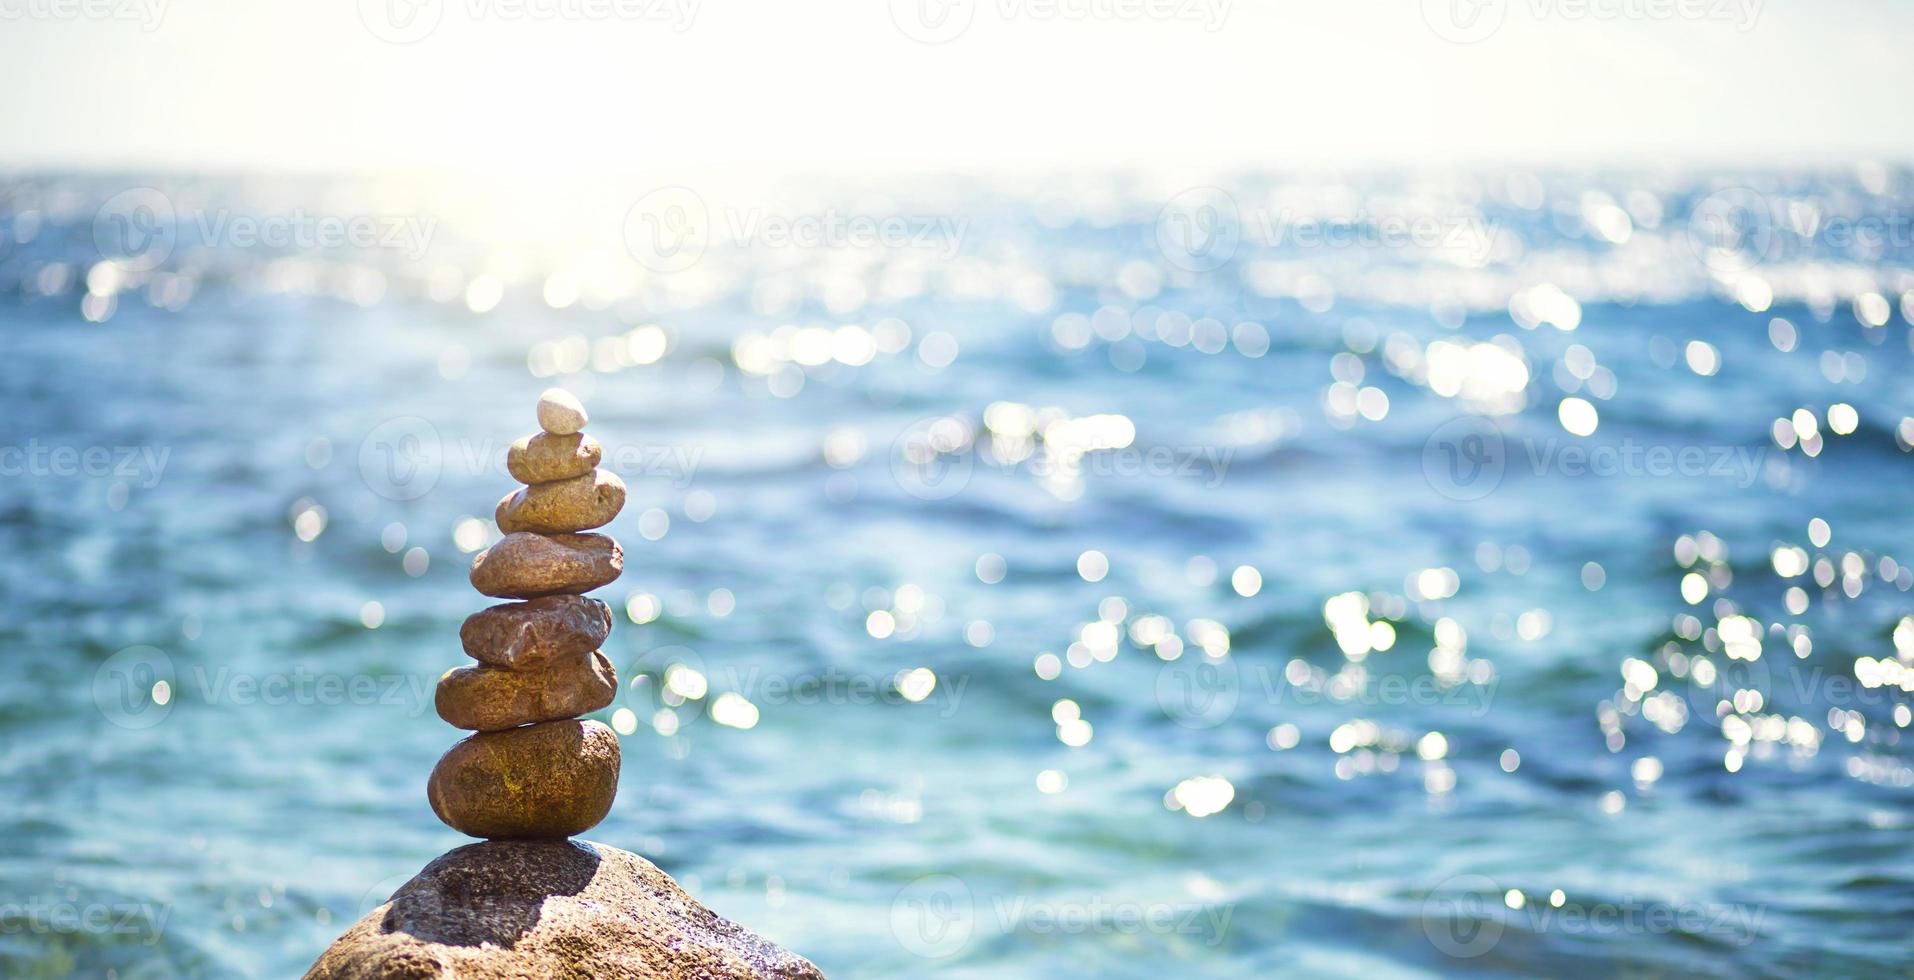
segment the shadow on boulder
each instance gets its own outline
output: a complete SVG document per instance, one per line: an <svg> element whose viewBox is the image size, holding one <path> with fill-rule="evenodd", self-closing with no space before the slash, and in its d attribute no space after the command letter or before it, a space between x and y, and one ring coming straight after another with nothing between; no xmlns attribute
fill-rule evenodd
<svg viewBox="0 0 1914 980"><path fill-rule="evenodd" d="M547 897L579 895L588 888L602 863L599 853L588 845L567 840L488 841L457 848L436 859L391 897L380 928L386 932L403 932L425 942L449 946L474 947L489 944L509 949L539 922Z"/></svg>
<svg viewBox="0 0 1914 980"><path fill-rule="evenodd" d="M307 980L427 980L456 977L460 980L519 980L526 977L602 977L628 980L750 978L811 980L822 976L810 962L715 914L682 890L670 877L639 856L605 845L563 840L493 840L457 848L436 859L340 937L307 972Z"/></svg>

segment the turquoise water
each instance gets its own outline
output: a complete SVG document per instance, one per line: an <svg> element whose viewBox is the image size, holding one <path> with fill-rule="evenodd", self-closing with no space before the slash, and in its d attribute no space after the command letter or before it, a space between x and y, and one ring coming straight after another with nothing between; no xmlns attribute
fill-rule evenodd
<svg viewBox="0 0 1914 980"><path fill-rule="evenodd" d="M1300 177L1226 181L1227 192L1103 178L1018 186L783 189L757 212L710 194L587 193L520 235L507 202L353 184L17 176L0 185L0 320L5 324L0 619L0 971L10 976L290 976L429 859L463 841L425 806L425 776L456 735L430 709L436 675L461 661L456 626L485 602L464 581L539 391L558 383L580 395L632 499L616 523L627 573L600 595L622 611L608 648L626 687L603 719L624 735L621 797L591 838L645 854L710 906L842 975L1873 975L1904 969L1914 889L1906 703L1914 683L1909 523L1911 173L1864 166L1812 173ZM232 216L293 230L297 214L398 233L391 243L258 242Z"/></svg>

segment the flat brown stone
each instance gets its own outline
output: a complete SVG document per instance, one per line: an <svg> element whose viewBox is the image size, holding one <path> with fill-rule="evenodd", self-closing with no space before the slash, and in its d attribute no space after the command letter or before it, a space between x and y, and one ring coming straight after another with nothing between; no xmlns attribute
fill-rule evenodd
<svg viewBox="0 0 1914 980"><path fill-rule="evenodd" d="M558 657L587 653L602 646L612 629L612 612L604 602L576 595L559 595L494 606L467 617L459 632L465 654L485 664L508 669L530 669Z"/></svg>
<svg viewBox="0 0 1914 980"><path fill-rule="evenodd" d="M617 516L626 500L626 487L618 476L602 469L570 479L533 485L506 495L497 506L494 519L502 532L530 531L540 533L564 533L581 531L602 526Z"/></svg>
<svg viewBox="0 0 1914 980"><path fill-rule="evenodd" d="M823 980L812 963L715 914L687 894L666 874L642 858L606 844L554 841L489 841L460 847L440 856L332 943L306 975L307 980L450 980L523 980L527 978L606 978L610 980Z"/></svg>
<svg viewBox="0 0 1914 980"><path fill-rule="evenodd" d="M441 718L455 727L486 732L504 730L527 724L573 718L610 705L617 692L616 670L601 651L561 657L532 670L510 670L481 665L456 668L443 674L436 688L435 705Z"/></svg>
<svg viewBox="0 0 1914 980"><path fill-rule="evenodd" d="M542 534L519 532L511 533L474 558L469 577L474 588L487 596L526 599L562 594L580 594L616 581L622 571L623 552L614 539L602 534Z"/></svg>
<svg viewBox="0 0 1914 980"><path fill-rule="evenodd" d="M590 473L602 460L602 446L589 435L581 432L562 436L541 432L516 440L507 450L507 470L513 478L524 484L538 484L573 478Z"/></svg>
<svg viewBox="0 0 1914 980"><path fill-rule="evenodd" d="M620 762L619 742L612 730L593 720L566 720L473 735L455 744L437 763L428 783L428 798L435 813L452 828L477 838L559 838L581 833L601 821L615 798Z"/></svg>

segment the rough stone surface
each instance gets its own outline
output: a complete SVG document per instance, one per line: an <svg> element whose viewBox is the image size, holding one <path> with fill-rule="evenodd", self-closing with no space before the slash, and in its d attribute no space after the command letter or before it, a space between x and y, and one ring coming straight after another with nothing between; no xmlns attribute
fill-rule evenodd
<svg viewBox="0 0 1914 980"><path fill-rule="evenodd" d="M485 732L504 730L527 724L573 718L610 705L617 692L616 672L602 651L561 657L533 670L510 670L481 665L456 668L442 675L436 689L435 703L439 716L454 727Z"/></svg>
<svg viewBox="0 0 1914 980"><path fill-rule="evenodd" d="M528 486L506 495L495 508L495 522L502 532L568 533L602 527L618 515L626 499L626 487L617 475L600 469L571 479Z"/></svg>
<svg viewBox="0 0 1914 980"><path fill-rule="evenodd" d="M562 594L580 594L616 581L622 571L622 548L609 536L594 534L565 534L543 535L519 531L507 535L496 544L474 558L469 577L474 588L487 596L526 599Z"/></svg>
<svg viewBox="0 0 1914 980"><path fill-rule="evenodd" d="M574 478L591 472L602 461L602 446L589 435L582 432L559 436L541 432L513 442L507 451L507 469L511 476L521 483L530 485Z"/></svg>
<svg viewBox="0 0 1914 980"><path fill-rule="evenodd" d="M467 617L459 632L465 654L483 663L507 669L525 670L561 657L586 653L600 648L612 631L612 611L602 601L574 595L559 595L494 606Z"/></svg>
<svg viewBox="0 0 1914 980"><path fill-rule="evenodd" d="M597 721L552 721L498 732L475 734L455 744L437 763L428 782L428 798L435 813L448 825L470 836L492 838L559 838L581 833L601 821L614 800L620 764L619 740L609 728Z"/></svg>
<svg viewBox="0 0 1914 980"><path fill-rule="evenodd" d="M547 433L560 436L576 433L584 428L589 418L583 406L575 396L561 388L550 388L541 394L537 407L537 416L540 427Z"/></svg>
<svg viewBox="0 0 1914 980"><path fill-rule="evenodd" d="M579 841L490 841L457 848L438 858L340 937L306 973L307 980L384 980L388 978L495 980L554 977L629 980L822 980L822 974L806 960L721 917L692 899L667 875L642 858L611 846Z"/></svg>

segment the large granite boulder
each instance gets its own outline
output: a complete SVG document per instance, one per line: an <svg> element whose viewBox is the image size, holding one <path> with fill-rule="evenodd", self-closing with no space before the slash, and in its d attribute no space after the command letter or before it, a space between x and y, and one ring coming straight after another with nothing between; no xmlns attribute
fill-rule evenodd
<svg viewBox="0 0 1914 980"><path fill-rule="evenodd" d="M440 856L337 940L306 973L307 980L428 980L499 980L535 977L574 978L790 978L822 978L812 963L715 914L685 893L670 877L642 858L614 847L574 840L493 840L460 847Z"/></svg>

